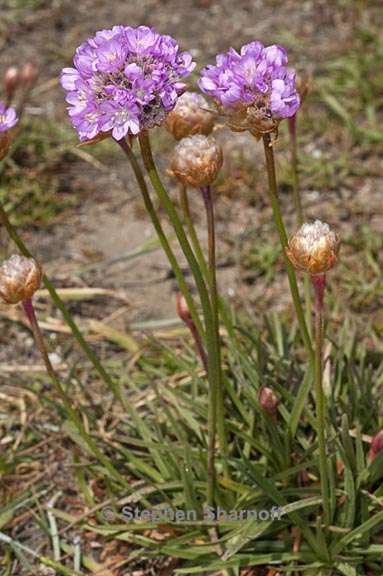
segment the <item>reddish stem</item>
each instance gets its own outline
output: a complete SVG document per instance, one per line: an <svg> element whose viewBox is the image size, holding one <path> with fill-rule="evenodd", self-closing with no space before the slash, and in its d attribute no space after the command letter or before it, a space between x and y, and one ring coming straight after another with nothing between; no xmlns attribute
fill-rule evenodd
<svg viewBox="0 0 383 576"><path fill-rule="evenodd" d="M314 289L315 297L315 302L321 312L323 309L324 296L326 285L326 274L319 274L317 275L312 275L311 278Z"/></svg>

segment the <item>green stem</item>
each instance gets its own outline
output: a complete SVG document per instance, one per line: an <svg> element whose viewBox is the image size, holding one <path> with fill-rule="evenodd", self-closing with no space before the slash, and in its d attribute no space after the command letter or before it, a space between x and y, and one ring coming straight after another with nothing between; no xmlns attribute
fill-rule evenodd
<svg viewBox="0 0 383 576"><path fill-rule="evenodd" d="M182 184L180 186L180 202L183 213L185 223L192 245L195 254L199 265L206 280L210 279L209 278L209 272L203 251L196 232L191 215L187 191L186 185Z"/></svg>
<svg viewBox="0 0 383 576"><path fill-rule="evenodd" d="M66 392L57 377L49 358L42 333L39 326L31 298L22 302L24 310L29 321L35 341L44 362L48 374L71 420L77 429L80 435L91 451L95 456L104 466L116 481L129 488L129 484L125 479L115 468L110 462L108 458L101 452L91 437L87 433L83 424L80 418L75 410L72 406Z"/></svg>
<svg viewBox="0 0 383 576"><path fill-rule="evenodd" d="M193 300L180 267L164 232L155 208L153 204L140 166L131 148L124 139L117 142L127 157L130 163L144 200L145 207L151 219L163 249L168 259L176 278L181 291L187 302L194 324L204 340L204 330Z"/></svg>
<svg viewBox="0 0 383 576"><path fill-rule="evenodd" d="M209 296L201 270L195 257L184 231L182 224L170 198L159 177L152 155L149 137L147 132L142 132L139 136L141 151L145 167L147 171L153 187L157 194L173 226L183 252L192 272L200 298L205 321L206 337L206 344L208 356L208 367L209 395L214 397L220 378L220 368L218 351L214 328L214 321ZM208 505L214 504L215 482L215 474L208 476ZM214 437L216 432L214 429Z"/></svg>
<svg viewBox="0 0 383 576"><path fill-rule="evenodd" d="M288 119L288 123L290 136L291 162L293 178L293 190L294 200L297 218L297 222L298 226L302 225L304 220L304 216L302 202L300 193L298 164L297 143L296 116L295 114L294 116Z"/></svg>
<svg viewBox="0 0 383 576"><path fill-rule="evenodd" d="M215 405L210 408L212 415L216 420L217 429L220 447L223 454L227 455L227 442L225 426L224 392L223 388L222 377L221 350L219 328L219 300L216 273L216 252L215 229L214 205L211 188L212 187L208 186L201 189L206 211L208 234L208 249L209 277L210 296L213 314L214 327L219 365L219 378L216 384L216 396L212 403ZM228 476L228 469L225 465L226 457L224 460L224 471L226 476Z"/></svg>
<svg viewBox="0 0 383 576"><path fill-rule="evenodd" d="M288 239L285 227L283 221L279 203L276 177L274 156L270 134L265 134L263 137L264 148L268 178L269 190L269 194L275 222L279 235L288 276L291 293L297 316L302 338L309 357L312 364L314 363L314 352L312 347L311 340L307 327L298 289L296 277L294 269L287 256L286 251L288 244Z"/></svg>
<svg viewBox="0 0 383 576"><path fill-rule="evenodd" d="M323 371L322 366L322 353L323 331L322 324L323 304L323 300L326 281L326 277L323 275L313 276L311 278L315 293L315 393L316 411L319 452L320 476L321 490L323 501L324 517L325 523L328 527L331 518L330 505L330 499L328 473L326 447L326 427L325 404L325 398L323 388L322 375Z"/></svg>
<svg viewBox="0 0 383 576"><path fill-rule="evenodd" d="M291 162L293 178L293 190L294 200L297 218L297 224L299 228L304 223L304 213L300 190L299 167L297 139L297 115L295 115L287 120L288 122L290 138ZM305 272L304 277L304 291L306 315L306 321L310 337L312 333L312 317L311 294L311 287L309 275Z"/></svg>
<svg viewBox="0 0 383 576"><path fill-rule="evenodd" d="M186 226L196 258L206 281L209 282L209 272L205 257L192 220L186 186L181 183L180 190L180 203L183 214L184 222ZM224 300L218 295L219 310L220 316L230 338L237 339L232 320L226 308Z"/></svg>
<svg viewBox="0 0 383 576"><path fill-rule="evenodd" d="M43 274L43 284L48 291L54 303L61 312L67 325L68 325L81 348L92 364L99 375L118 400L124 405L125 400L119 389L119 387L112 379L106 371L95 353L86 341L72 317L47 276ZM0 203L0 222L6 229L10 237L23 255L29 257L33 256L26 246L10 221L7 214Z"/></svg>

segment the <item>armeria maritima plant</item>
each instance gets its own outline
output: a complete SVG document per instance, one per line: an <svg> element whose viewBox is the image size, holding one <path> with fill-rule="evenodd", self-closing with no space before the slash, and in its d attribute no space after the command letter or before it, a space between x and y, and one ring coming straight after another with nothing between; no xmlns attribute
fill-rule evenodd
<svg viewBox="0 0 383 576"><path fill-rule="evenodd" d="M209 421L209 476L211 480L211 494L213 490L214 476L214 458L216 426L218 430L221 449L226 453L226 438L224 420L225 418L221 368L221 353L219 329L219 301L216 272L216 249L214 203L213 194L211 185L215 180L222 166L223 160L222 148L213 136L198 134L183 139L178 143L174 150L171 166L171 170L183 186L190 186L199 189L203 197L206 213L208 237L208 278L214 335L216 343L216 353L218 357L218 372L214 387L210 394L209 403L210 416Z"/></svg>
<svg viewBox="0 0 383 576"><path fill-rule="evenodd" d="M227 53L216 55L216 65L210 65L203 69L199 81L199 86L204 93L211 96L229 128L235 132L248 131L258 139L263 139L268 181L268 186L270 201L283 252L287 246L288 238L282 216L278 195L273 146L277 137L279 124L282 120L293 116L300 107L300 99L296 84L296 73L287 67L288 59L286 50L280 45L265 46L257 40L243 46L239 52L231 47ZM293 300L303 340L311 361L313 364L313 353L310 335L303 312L294 269L285 255L285 261Z"/></svg>
<svg viewBox="0 0 383 576"><path fill-rule="evenodd" d="M154 29L143 26L136 28L115 26L110 30L101 30L77 49L74 59L74 68L66 68L62 71L61 84L67 92L68 113L81 141L95 142L106 137L113 137L127 156L139 185L146 208L177 279L181 291L186 300L194 323L207 348L207 362L210 397L214 400L220 385L220 361L218 332L213 303L210 298L207 284L177 212L156 168L150 144L149 131L156 126L162 125L168 114L176 105L178 98L185 90L183 79L191 73L195 65L189 52L180 52L177 42L169 36L158 34ZM131 147L134 136L138 137L143 161L152 186L167 214L192 273L201 301L204 323L200 319L184 275L161 224L153 204L139 163ZM208 484L208 502L214 503L214 471L212 468ZM209 417L209 421L215 421L214 415ZM215 430L213 425L213 435L215 439ZM226 446L222 438L221 445Z"/></svg>
<svg viewBox="0 0 383 576"><path fill-rule="evenodd" d="M7 305L21 304L31 327L35 342L43 360L47 372L61 400L70 419L89 448L115 479L125 483L124 479L98 447L86 430L78 413L72 406L71 400L58 378L51 362L33 305L33 296L39 288L42 280L43 273L41 265L33 258L15 254L3 262L0 268L0 299Z"/></svg>
<svg viewBox="0 0 383 576"><path fill-rule="evenodd" d="M324 517L327 526L332 521L330 505L331 487L328 471L327 436L326 432L327 426L325 399L322 382L323 378L323 355L322 351L323 343L323 306L326 281L326 273L333 268L337 260L339 249L339 241L337 236L326 223L317 220L312 223L305 223L289 240L286 254L297 271L305 272L309 274L311 278L315 296L315 387L316 411L319 447L321 487L323 499Z"/></svg>

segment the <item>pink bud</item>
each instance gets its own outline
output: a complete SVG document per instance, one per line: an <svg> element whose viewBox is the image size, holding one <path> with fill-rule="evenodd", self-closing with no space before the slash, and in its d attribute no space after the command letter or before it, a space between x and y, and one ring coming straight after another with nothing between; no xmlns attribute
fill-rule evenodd
<svg viewBox="0 0 383 576"><path fill-rule="evenodd" d="M260 389L259 395L259 399L260 405L264 411L266 411L269 415L273 416L276 414L279 401L273 390L270 387L264 386Z"/></svg>
<svg viewBox="0 0 383 576"><path fill-rule="evenodd" d="M10 101L16 89L20 82L20 72L18 68L14 66L10 66L7 70L4 76L4 87L7 98Z"/></svg>
<svg viewBox="0 0 383 576"><path fill-rule="evenodd" d="M382 450L383 452L383 430L381 430L372 438L370 450L368 454L368 460L373 461Z"/></svg>
<svg viewBox="0 0 383 576"><path fill-rule="evenodd" d="M29 62L22 67L20 74L21 82L27 90L31 89L37 78L38 74L38 68L33 63Z"/></svg>
<svg viewBox="0 0 383 576"><path fill-rule="evenodd" d="M191 315L187 302L183 295L179 293L177 293L176 298L176 307L177 313L179 317L185 324L189 324L192 318Z"/></svg>

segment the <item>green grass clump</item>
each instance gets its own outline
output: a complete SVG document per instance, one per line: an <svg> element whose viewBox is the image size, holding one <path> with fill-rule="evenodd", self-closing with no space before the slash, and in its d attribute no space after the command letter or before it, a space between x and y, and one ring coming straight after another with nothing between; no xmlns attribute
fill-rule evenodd
<svg viewBox="0 0 383 576"><path fill-rule="evenodd" d="M187 342L167 344L150 339L135 362L127 366L110 365L128 400L129 412L104 413L105 402L81 407L100 447L130 483L130 491L119 485L100 464L88 457L76 470L78 489L89 506L95 509L91 516L77 517L69 510L63 512L58 504L52 511L62 530L73 521L77 531L93 532L93 537L131 544L125 551L122 564L127 570L140 558L173 557L177 562L176 574L204 574L222 569L232 576L245 567L272 566L283 572L298 571L308 575L329 575L361 576L383 573L383 545L380 535L383 528L383 513L381 507L383 469L381 456L371 463L367 459L369 444L365 439L382 426L380 397L377 392L383 383L383 356L357 345L357 336L346 322L336 339L326 340L327 363L334 377L325 381L328 415L329 454L328 467L335 498L331 501L332 525L325 532L322 524L318 461L316 454L317 433L308 376L295 328L274 317L266 318L263 330L256 329L249 320L234 325L234 337L224 337L224 379L226 390L226 424L229 435L228 476L224 474L222 457L217 450L218 487L216 504L235 515L241 510L270 510L274 506L283 508L280 520L203 520L206 482L207 385L193 350ZM160 533L157 522L129 520L123 513L124 506L160 511L169 508L196 512L197 517L179 522L164 519ZM259 392L262 385L271 387L279 399L277 415L273 418L259 406ZM87 450L69 422L61 422L61 428L81 450ZM13 503L9 502L0 512L0 518L12 517ZM73 369L70 387L81 387L81 379ZM73 555L64 532L61 538L61 548ZM1 466L10 473L14 465L6 459ZM297 529L301 539L299 548L293 552ZM102 420L104 433L95 432Z"/></svg>

